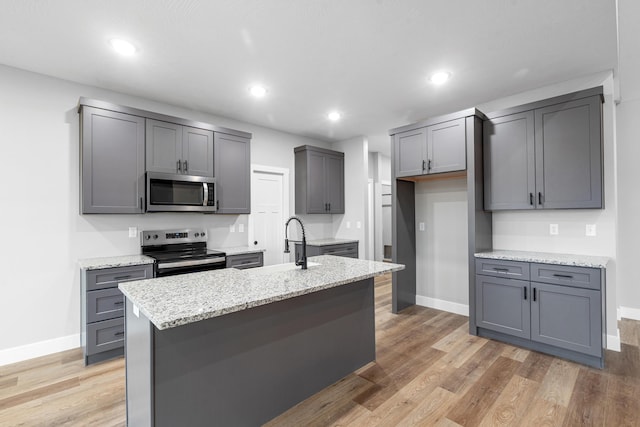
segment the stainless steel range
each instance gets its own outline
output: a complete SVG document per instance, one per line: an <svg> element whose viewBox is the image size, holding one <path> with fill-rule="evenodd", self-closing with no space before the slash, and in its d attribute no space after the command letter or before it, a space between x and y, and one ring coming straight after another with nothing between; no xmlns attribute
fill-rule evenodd
<svg viewBox="0 0 640 427"><path fill-rule="evenodd" d="M186 273L226 268L226 253L207 249L207 232L203 229L185 229L183 230L160 230L142 231L141 236L141 242L142 254L155 258L155 277L160 277Z"/></svg>

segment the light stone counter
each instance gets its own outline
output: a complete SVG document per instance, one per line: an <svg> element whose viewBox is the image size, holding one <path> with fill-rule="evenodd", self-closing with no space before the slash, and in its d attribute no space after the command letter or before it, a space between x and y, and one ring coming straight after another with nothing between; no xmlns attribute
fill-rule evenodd
<svg viewBox="0 0 640 427"><path fill-rule="evenodd" d="M527 262L551 264L597 268L605 268L610 258L597 256L535 252L503 250L495 250L485 252L475 253L474 257L479 258Z"/></svg>
<svg viewBox="0 0 640 427"><path fill-rule="evenodd" d="M332 238L328 238L326 239L319 239L311 240L307 241L307 245L310 246L326 246L338 244L351 243L358 243L358 239L342 239Z"/></svg>
<svg viewBox="0 0 640 427"><path fill-rule="evenodd" d="M138 265L152 264L156 261L152 258L144 255L131 255L127 256L105 257L81 259L77 261L81 269L90 270L118 267Z"/></svg>
<svg viewBox="0 0 640 427"><path fill-rule="evenodd" d="M309 263L319 263L304 270L298 268L282 271L282 266L271 266L246 270L224 269L129 282L119 284L119 288L130 301L160 330L171 328L311 293L374 277L385 273L404 269L404 265L324 255L309 258Z"/></svg>
<svg viewBox="0 0 640 427"><path fill-rule="evenodd" d="M254 253L265 252L265 249L255 248L251 248L248 246L238 246L240 247L220 248L212 248L215 250L223 252L228 256L248 254Z"/></svg>

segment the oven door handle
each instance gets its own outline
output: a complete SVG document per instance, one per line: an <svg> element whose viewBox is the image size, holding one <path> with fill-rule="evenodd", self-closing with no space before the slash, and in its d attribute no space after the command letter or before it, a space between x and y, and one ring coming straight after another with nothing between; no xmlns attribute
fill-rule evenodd
<svg viewBox="0 0 640 427"><path fill-rule="evenodd" d="M172 262L158 263L157 266L159 269L181 267L185 267L203 265L221 263L226 261L226 257L216 257L212 258L203 259L195 260L189 260Z"/></svg>
<svg viewBox="0 0 640 427"><path fill-rule="evenodd" d="M207 206L208 204L208 193L209 195L208 184L205 182L203 182L203 206Z"/></svg>

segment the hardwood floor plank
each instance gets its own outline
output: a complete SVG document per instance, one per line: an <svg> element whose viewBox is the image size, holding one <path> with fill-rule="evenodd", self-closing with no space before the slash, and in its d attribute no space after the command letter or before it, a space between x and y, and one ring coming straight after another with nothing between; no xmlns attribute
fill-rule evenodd
<svg viewBox="0 0 640 427"><path fill-rule="evenodd" d="M605 417L606 399L608 383L608 376L601 372L597 372L587 368L579 368L579 373L575 385L575 389L571 397L564 423L565 426L604 426Z"/></svg>
<svg viewBox="0 0 640 427"><path fill-rule="evenodd" d="M621 344L621 352L617 352L607 350L605 355L606 361L605 372L615 375L634 378L640 382L640 347L632 346L628 344Z"/></svg>
<svg viewBox="0 0 640 427"><path fill-rule="evenodd" d="M534 398L527 406L527 410L520 424L521 427L556 427L562 425L566 416L567 408L559 404L540 398Z"/></svg>
<svg viewBox="0 0 640 427"><path fill-rule="evenodd" d="M618 322L620 333L620 338L622 343L637 347L640 347L640 322L624 318Z"/></svg>
<svg viewBox="0 0 640 427"><path fill-rule="evenodd" d="M437 386L434 391L428 395L404 418L396 424L382 424L391 427L394 425L405 426L434 425L444 419L446 414L450 411L453 405L457 403L459 396Z"/></svg>
<svg viewBox="0 0 640 427"><path fill-rule="evenodd" d="M640 426L640 383L633 378L629 378L614 376L610 376L606 401L610 403L605 406L604 426Z"/></svg>
<svg viewBox="0 0 640 427"><path fill-rule="evenodd" d="M80 384L78 377L57 382L28 392L22 393L0 400L0 411L16 406L31 400L35 400L45 396L50 395L69 388L76 387Z"/></svg>
<svg viewBox="0 0 640 427"><path fill-rule="evenodd" d="M509 345L505 347L505 348L501 355L510 358L519 362L524 362L531 352L529 350Z"/></svg>
<svg viewBox="0 0 640 427"><path fill-rule="evenodd" d="M506 385L519 367L520 363L511 359L500 356L497 359L482 376L460 399L458 404L454 406L452 410L448 412L446 417L459 424L467 426L474 425L478 425L487 411L500 395Z"/></svg>
<svg viewBox="0 0 640 427"><path fill-rule="evenodd" d="M496 341L489 340L484 346L474 354L474 357L468 360L457 369L450 374L441 384L442 387L451 392L460 394L464 394L489 368L497 359L500 355L503 349L503 344Z"/></svg>
<svg viewBox="0 0 640 427"><path fill-rule="evenodd" d="M500 394L498 398L488 411L479 425L483 427L502 426L520 426L529 404L538 390L540 383L515 375L514 375Z"/></svg>
<svg viewBox="0 0 640 427"><path fill-rule="evenodd" d="M18 377L16 376L14 377L10 377L2 379L0 379L0 389L12 387L16 386L18 381Z"/></svg>
<svg viewBox="0 0 640 427"><path fill-rule="evenodd" d="M541 383L543 380L553 360L552 356L547 355L534 351L530 351L517 373L517 375Z"/></svg>
<svg viewBox="0 0 640 427"><path fill-rule="evenodd" d="M556 403L562 406L567 407L570 401L579 372L579 365L559 359L554 359L549 368L543 380L538 394L540 398L548 401L552 403Z"/></svg>

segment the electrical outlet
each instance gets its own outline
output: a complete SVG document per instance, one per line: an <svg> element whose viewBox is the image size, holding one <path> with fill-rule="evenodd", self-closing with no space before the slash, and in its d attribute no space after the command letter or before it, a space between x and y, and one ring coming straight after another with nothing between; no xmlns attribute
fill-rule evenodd
<svg viewBox="0 0 640 427"><path fill-rule="evenodd" d="M356 228L359 229L361 228L361 221L357 221L356 224Z"/></svg>
<svg viewBox="0 0 640 427"><path fill-rule="evenodd" d="M419 222L419 231L425 231L425 223L423 222Z"/></svg>
<svg viewBox="0 0 640 427"><path fill-rule="evenodd" d="M234 233L235 231L235 224L231 224L229 229L230 233Z"/></svg>
<svg viewBox="0 0 640 427"><path fill-rule="evenodd" d="M585 232L586 236L590 236L591 237L596 236L596 224L586 224L586 230Z"/></svg>
<svg viewBox="0 0 640 427"><path fill-rule="evenodd" d="M129 238L135 238L137 235L137 228L135 227L129 227L128 230L128 234Z"/></svg>
<svg viewBox="0 0 640 427"><path fill-rule="evenodd" d="M241 222L238 226L238 231L239 233L243 233L244 231L244 224L242 223Z"/></svg>
<svg viewBox="0 0 640 427"><path fill-rule="evenodd" d="M348 221L346 223L346 227L348 230L351 226L351 223L352 222Z"/></svg>
<svg viewBox="0 0 640 427"><path fill-rule="evenodd" d="M559 229L558 224L550 224L549 227L549 231L550 235L558 235L559 233Z"/></svg>

